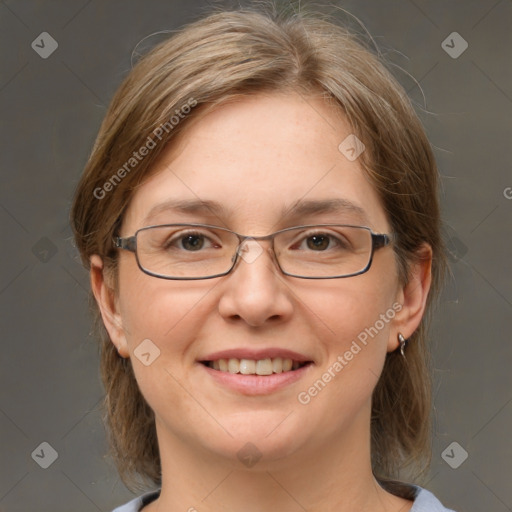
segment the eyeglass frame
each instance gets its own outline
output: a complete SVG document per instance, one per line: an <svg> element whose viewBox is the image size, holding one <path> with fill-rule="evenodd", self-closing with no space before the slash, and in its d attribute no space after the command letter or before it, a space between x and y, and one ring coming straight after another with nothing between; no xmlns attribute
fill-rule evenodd
<svg viewBox="0 0 512 512"><path fill-rule="evenodd" d="M372 264L375 250L388 246L393 242L393 236L389 234L373 232L371 228L367 226L363 226L346 224L316 224L295 226L282 229L267 235L257 236L242 235L236 232L224 227L212 225L195 223L174 223L170 224L152 225L137 229L133 236L121 237L117 236L113 237L113 243L115 248L126 250L135 254L138 267L144 273L153 277L169 280L178 280L182 281L211 279L225 276L231 273L235 267L239 259L241 246L248 240L270 240L273 257L277 266L283 275L303 279L337 279L357 276L368 272ZM182 226L197 227L219 229L236 235L239 239L239 243L232 258L232 264L228 271L222 273L204 277L173 277L161 275L144 268L140 262L137 247L137 236L139 232L154 228L165 227L172 227L174 226ZM360 271L346 275L318 277L308 276L301 276L285 272L280 265L279 260L274 250L274 240L275 236L288 231L304 228L314 228L317 227L345 227L365 229L371 234L371 247L369 259L365 268Z"/></svg>

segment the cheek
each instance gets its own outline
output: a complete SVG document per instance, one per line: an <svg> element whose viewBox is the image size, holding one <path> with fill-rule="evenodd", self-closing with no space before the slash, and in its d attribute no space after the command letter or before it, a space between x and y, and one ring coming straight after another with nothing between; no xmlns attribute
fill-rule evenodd
<svg viewBox="0 0 512 512"><path fill-rule="evenodd" d="M195 282L189 281L173 281L154 278L143 273L128 261L124 266L120 265L120 311L134 371L141 390L148 399L147 393L158 396L158 389L163 386L166 393L172 393L174 377L180 381L183 376L183 368L195 363L197 347L195 341L200 338L205 319L211 306L209 302L210 293L216 284L212 281Z"/></svg>
<svg viewBox="0 0 512 512"><path fill-rule="evenodd" d="M194 310L194 305L199 304L208 290L204 285L200 286L190 281L176 281L160 279L145 274L138 268L135 259L121 259L119 267L119 278L120 286L119 301L120 311L126 336L132 352L143 339L149 338L159 346L167 338L180 339L172 334Z"/></svg>
<svg viewBox="0 0 512 512"><path fill-rule="evenodd" d="M390 311L394 313L391 300L387 300L381 295L376 296L369 291L365 295L360 295L355 292L340 294L337 304L332 297L330 304L330 313L328 321L331 325L332 332L326 343L326 352L328 352L328 367L330 371L344 375L344 386L357 387L365 382L375 385L377 377L380 373L387 351L387 343L389 336L391 317Z"/></svg>
<svg viewBox="0 0 512 512"><path fill-rule="evenodd" d="M187 417L187 410L193 406L188 399L184 399L182 383L186 382L188 369L196 360L196 341L201 338L205 318L211 305L208 301L209 293L214 284L167 281L140 274L132 274L123 281L125 285L120 294L120 307L133 368L140 391L156 413L165 411L169 403L173 404L174 412L179 411L178 417Z"/></svg>
<svg viewBox="0 0 512 512"><path fill-rule="evenodd" d="M384 324L381 330L375 327L376 322L380 322L378 310L371 308L362 310L355 304L353 308L347 306L337 317L332 319L334 332L329 339L323 341L326 355L322 365L305 383L296 398L305 430L321 428L325 437L351 431L349 425L355 423L365 425L371 409L371 397L379 379L385 362L389 324Z"/></svg>
<svg viewBox="0 0 512 512"><path fill-rule="evenodd" d="M349 418L356 414L364 402L368 402L380 376L387 352L387 344L393 320L397 311L393 308L395 293L395 279L376 272L380 279L375 279L374 274L366 274L324 286L321 292L312 287L306 302L311 308L308 316L313 324L322 325L322 334L318 337L322 350L322 360L318 371L303 390L298 402L311 408L312 416L323 413L332 418L331 427L339 426L342 417Z"/></svg>
<svg viewBox="0 0 512 512"><path fill-rule="evenodd" d="M390 326L395 314L393 306L396 295L396 282L392 272L388 272L388 276L376 272L323 283L322 288L314 284L296 291L295 295L299 298L299 303L302 310L301 314L309 319L311 329L319 334L325 346L330 352L334 350L343 351L349 347L352 341L358 339L364 343L366 338L380 340L387 338Z"/></svg>

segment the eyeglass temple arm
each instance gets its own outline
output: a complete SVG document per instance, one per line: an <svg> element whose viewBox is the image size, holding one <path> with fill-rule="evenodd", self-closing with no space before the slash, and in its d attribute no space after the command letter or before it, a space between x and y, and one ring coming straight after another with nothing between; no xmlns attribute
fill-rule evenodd
<svg viewBox="0 0 512 512"><path fill-rule="evenodd" d="M391 242L391 237L385 234L378 234L372 233L373 247L374 249L378 249L382 247L384 247L390 244Z"/></svg>
<svg viewBox="0 0 512 512"><path fill-rule="evenodd" d="M136 236L133 236L124 238L120 237L114 237L113 239L114 247L124 249L132 252L136 252Z"/></svg>

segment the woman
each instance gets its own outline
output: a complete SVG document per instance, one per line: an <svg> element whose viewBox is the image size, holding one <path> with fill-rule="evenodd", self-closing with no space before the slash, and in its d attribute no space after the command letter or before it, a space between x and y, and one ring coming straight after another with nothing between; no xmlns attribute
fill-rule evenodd
<svg viewBox="0 0 512 512"><path fill-rule="evenodd" d="M77 245L89 270L101 335L102 373L106 390L105 408L113 455L125 483L132 484L141 477L160 487L115 511L234 510L447 511L432 494L416 485L398 481L398 473L414 475L428 466L430 398L426 321L441 280L444 264L437 195L437 170L428 140L404 92L376 58L343 28L314 16L242 11L217 13L189 26L153 50L137 64L115 95L76 193L72 216Z"/></svg>

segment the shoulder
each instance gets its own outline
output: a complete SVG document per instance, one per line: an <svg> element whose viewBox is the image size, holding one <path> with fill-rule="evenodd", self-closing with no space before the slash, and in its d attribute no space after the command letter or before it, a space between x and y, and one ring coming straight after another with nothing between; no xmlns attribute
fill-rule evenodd
<svg viewBox="0 0 512 512"><path fill-rule="evenodd" d="M152 491L140 496L121 506L116 508L111 512L139 512L142 508L158 498L161 490L155 490L157 491Z"/></svg>
<svg viewBox="0 0 512 512"><path fill-rule="evenodd" d="M454 511L443 506L441 502L430 492L420 486L400 481L390 480L380 480L379 483L386 491L399 497L413 501L413 505L408 512L454 512Z"/></svg>
<svg viewBox="0 0 512 512"><path fill-rule="evenodd" d="M416 486L417 493L412 507L409 512L454 512L453 510L445 508L437 498L430 492L425 489Z"/></svg>
<svg viewBox="0 0 512 512"><path fill-rule="evenodd" d="M454 512L453 510L445 508L437 498L430 492L420 487L414 486L415 495L413 505L409 512ZM138 497L123 505L113 510L112 512L138 512L146 505L158 498L160 490L150 492Z"/></svg>

